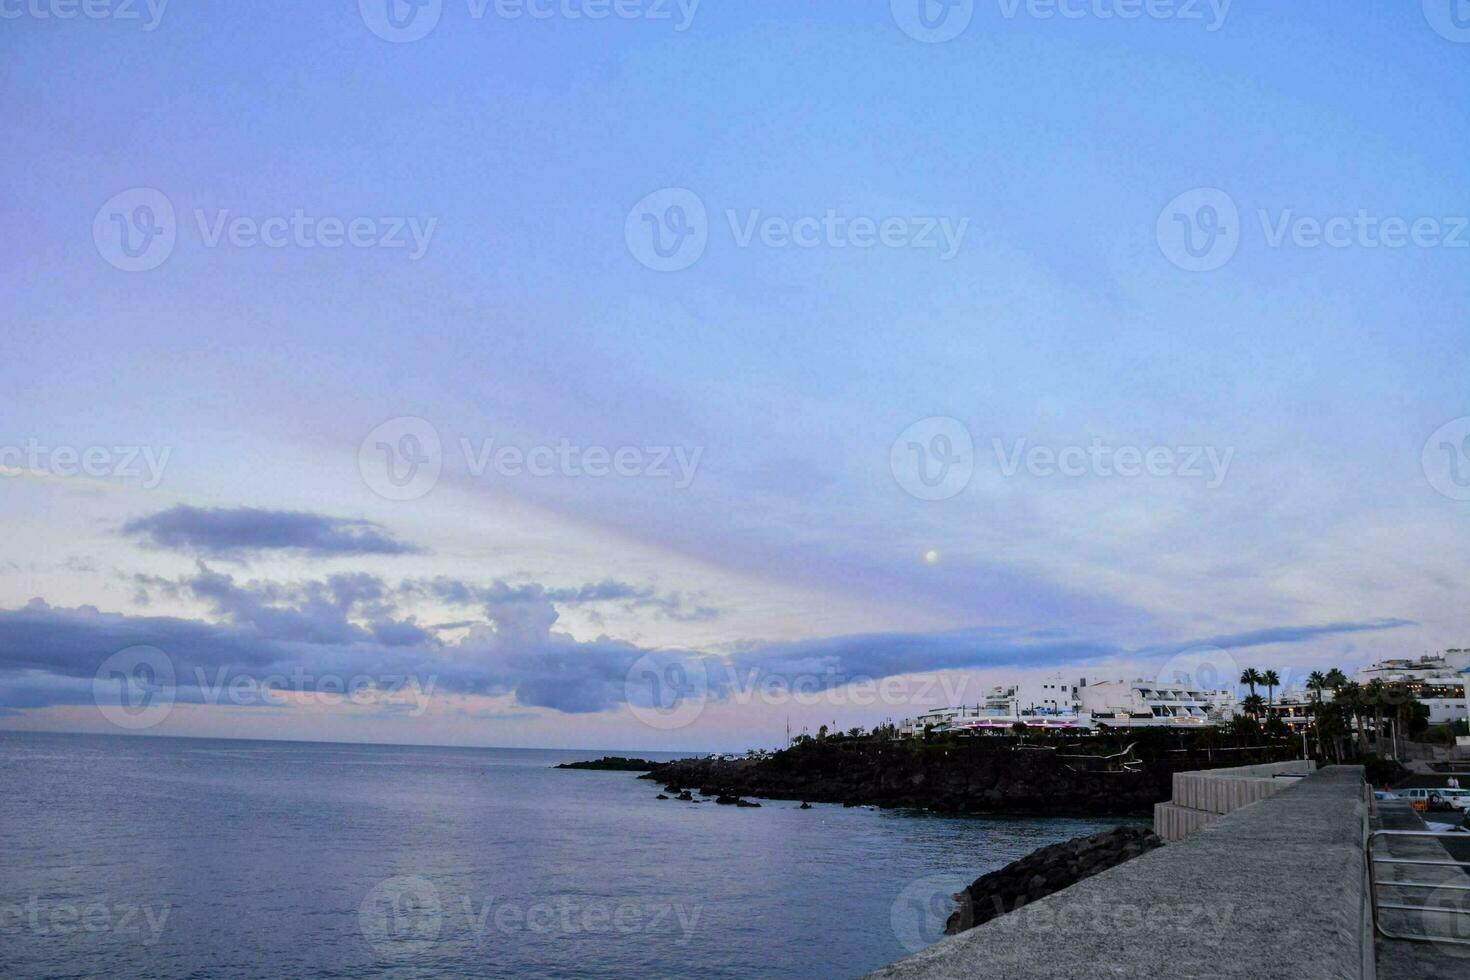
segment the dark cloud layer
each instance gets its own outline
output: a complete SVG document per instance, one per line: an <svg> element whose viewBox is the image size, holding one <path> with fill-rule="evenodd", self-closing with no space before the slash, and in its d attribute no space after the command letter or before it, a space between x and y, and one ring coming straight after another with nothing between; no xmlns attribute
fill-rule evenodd
<svg viewBox="0 0 1470 980"><path fill-rule="evenodd" d="M414 554L422 549L400 541L380 525L373 522L332 517L301 511L283 511L254 508L200 508L179 504L161 512L130 521L123 526L122 532L149 546L208 557L240 560L272 551L319 557Z"/></svg>
<svg viewBox="0 0 1470 980"><path fill-rule="evenodd" d="M244 582L200 563L195 573L175 581L145 579L140 587L204 602L216 621L107 613L92 607L56 608L38 599L18 610L0 610L0 709L87 701L91 679L104 659L129 646L150 645L165 651L173 661L181 699L189 699L188 690L237 676L255 679L303 670L312 676L414 678L440 692L511 695L522 705L575 713L606 711L639 696L629 676L697 678L690 691L721 698L759 684L763 689L828 690L856 681L949 669L1050 667L1156 653L1070 639L1053 631L973 630L934 633L858 634L791 643L754 644L723 658L678 648L652 650L606 636L583 642L556 628L559 605L628 603L683 610L686 601L613 581L568 588L493 583L482 587L454 580L408 581L393 588L371 574L345 574L299 583ZM1402 619L1261 630L1202 641L1223 648L1241 648L1407 625ZM479 608L485 618L448 624L465 633L451 644L420 624L402 606L423 599Z"/></svg>

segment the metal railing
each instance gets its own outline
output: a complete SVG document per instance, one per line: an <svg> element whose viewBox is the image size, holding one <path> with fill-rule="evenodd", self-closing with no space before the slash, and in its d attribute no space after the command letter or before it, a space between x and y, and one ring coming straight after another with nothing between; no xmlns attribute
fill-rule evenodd
<svg viewBox="0 0 1470 980"><path fill-rule="evenodd" d="M1458 840L1463 843L1470 843L1470 834L1453 832L1394 830L1375 830L1368 834L1365 847L1374 925L1377 932L1385 937L1404 940L1470 946L1470 938L1451 936L1394 932L1384 926L1380 912L1390 910L1455 916L1470 916L1470 899L1460 906L1420 905L1379 900L1379 888L1426 889L1437 891L1470 893L1470 876L1465 876L1462 882L1429 882L1406 880L1380 880L1377 869L1380 864L1417 867L1432 866L1470 869L1470 861L1419 857L1409 858L1375 854L1374 845L1379 838L1441 838Z"/></svg>

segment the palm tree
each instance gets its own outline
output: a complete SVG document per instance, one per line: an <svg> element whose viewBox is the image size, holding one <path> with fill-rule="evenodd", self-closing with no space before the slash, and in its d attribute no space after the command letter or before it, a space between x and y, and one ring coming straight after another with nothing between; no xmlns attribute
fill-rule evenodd
<svg viewBox="0 0 1470 980"><path fill-rule="evenodd" d="M1367 686L1365 690L1365 700L1372 706L1374 714L1373 743L1375 751L1379 751L1379 741L1382 730L1383 706L1388 693L1384 681L1374 678Z"/></svg>
<svg viewBox="0 0 1470 980"><path fill-rule="evenodd" d="M1339 668L1332 668L1327 673L1325 677L1326 685L1331 688L1336 692L1347 684L1347 678Z"/></svg>
<svg viewBox="0 0 1470 980"><path fill-rule="evenodd" d="M1313 693L1314 706L1311 710L1314 720L1313 726L1315 731L1319 756L1324 753L1319 720L1322 702L1322 689L1328 685L1326 675L1320 671L1312 671L1307 678L1307 686Z"/></svg>
<svg viewBox="0 0 1470 980"><path fill-rule="evenodd" d="M1365 751L1363 715L1364 707L1364 697L1363 688L1357 682L1345 682L1338 688L1334 701L1341 704L1353 720L1354 740L1360 754Z"/></svg>
<svg viewBox="0 0 1470 980"><path fill-rule="evenodd" d="M1261 683L1267 686L1268 690L1267 702L1268 714L1274 705L1274 687L1280 686L1280 679L1276 671L1269 669L1261 675Z"/></svg>
<svg viewBox="0 0 1470 980"><path fill-rule="evenodd" d="M1255 668L1247 668L1242 673L1240 677L1239 683L1248 685L1250 689L1250 695L1256 695L1256 685L1263 683L1262 675Z"/></svg>
<svg viewBox="0 0 1470 980"><path fill-rule="evenodd" d="M1242 705L1247 712L1251 715L1253 719L1257 719L1265 702L1258 694L1253 693L1243 700Z"/></svg>

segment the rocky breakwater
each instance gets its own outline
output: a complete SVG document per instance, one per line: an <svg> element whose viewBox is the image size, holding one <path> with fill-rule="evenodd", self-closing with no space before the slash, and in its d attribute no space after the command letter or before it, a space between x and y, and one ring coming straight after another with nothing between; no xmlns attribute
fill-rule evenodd
<svg viewBox="0 0 1470 980"><path fill-rule="evenodd" d="M1146 828L1123 826L1113 830L1044 847L998 870L980 877L956 896L957 908L947 921L946 932L952 934L969 929L1068 887L1075 883L1163 845L1163 841Z"/></svg>
<svg viewBox="0 0 1470 980"><path fill-rule="evenodd" d="M1105 815L1148 815L1154 803L1169 798L1173 765L1160 761L1123 763L1009 745L998 740L974 739L948 744L931 744L916 740L901 742L808 742L758 760L686 759L663 765L646 776L678 788L694 788L708 796L740 796L892 807L914 807L956 813Z"/></svg>
<svg viewBox="0 0 1470 980"><path fill-rule="evenodd" d="M657 770L662 764L642 759L616 756L606 756L596 760L570 762L559 764L553 768L562 769L602 771L648 772Z"/></svg>

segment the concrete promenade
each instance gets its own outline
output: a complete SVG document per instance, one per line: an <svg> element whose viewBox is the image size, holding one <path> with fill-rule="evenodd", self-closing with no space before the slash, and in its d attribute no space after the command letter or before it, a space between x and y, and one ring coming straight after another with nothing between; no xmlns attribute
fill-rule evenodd
<svg viewBox="0 0 1470 980"><path fill-rule="evenodd" d="M1291 977L1295 980L1374 977L1373 941L1364 856L1366 789L1359 766L1324 768L1249 806L1228 813L1179 842L1151 852L974 929L946 939L871 975L888 980L998 976L1011 980L1113 977L1263 978Z"/></svg>

